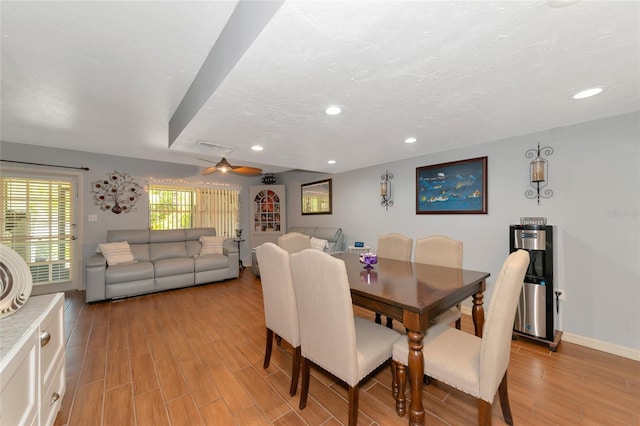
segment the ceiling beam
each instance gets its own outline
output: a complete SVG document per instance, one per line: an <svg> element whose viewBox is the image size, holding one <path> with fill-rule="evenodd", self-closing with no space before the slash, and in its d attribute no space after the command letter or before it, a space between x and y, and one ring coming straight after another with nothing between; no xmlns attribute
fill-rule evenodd
<svg viewBox="0 0 640 426"><path fill-rule="evenodd" d="M266 26L285 1L250 1L240 0L222 31L220 35L169 122L169 148L216 90Z"/></svg>

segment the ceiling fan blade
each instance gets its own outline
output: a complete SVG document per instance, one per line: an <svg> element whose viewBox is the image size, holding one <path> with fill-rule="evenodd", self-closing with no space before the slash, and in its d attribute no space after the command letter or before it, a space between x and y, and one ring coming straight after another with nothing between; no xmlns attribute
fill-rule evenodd
<svg viewBox="0 0 640 426"><path fill-rule="evenodd" d="M203 170L202 175L207 175L215 173L217 171L216 167L212 166Z"/></svg>
<svg viewBox="0 0 640 426"><path fill-rule="evenodd" d="M232 166L232 168L231 172L233 173L250 176L260 175L262 173L262 169L254 167L242 166Z"/></svg>

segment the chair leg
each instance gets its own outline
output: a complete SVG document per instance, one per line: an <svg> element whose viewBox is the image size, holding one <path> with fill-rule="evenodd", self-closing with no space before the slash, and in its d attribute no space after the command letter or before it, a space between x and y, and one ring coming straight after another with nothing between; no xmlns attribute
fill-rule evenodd
<svg viewBox="0 0 640 426"><path fill-rule="evenodd" d="M381 324L381 314L379 313L375 313L375 323L380 324Z"/></svg>
<svg viewBox="0 0 640 426"><path fill-rule="evenodd" d="M506 423L511 426L513 425L513 420L511 412L510 405L508 397L507 376L507 372L506 371L498 388L498 392L501 406L503 414L503 417Z"/></svg>
<svg viewBox="0 0 640 426"><path fill-rule="evenodd" d="M357 384L354 386L349 386L349 417L348 426L356 426L357 424L358 411L359 395L359 385Z"/></svg>
<svg viewBox="0 0 640 426"><path fill-rule="evenodd" d="M302 357L301 370L302 368L302 383L300 401L299 407L302 411L306 406L307 400L309 387L310 373L310 362L304 357Z"/></svg>
<svg viewBox="0 0 640 426"><path fill-rule="evenodd" d="M455 322L455 328L459 330L461 329L461 318L458 318ZM461 304L458 304L457 307L460 312L461 310Z"/></svg>
<svg viewBox="0 0 640 426"><path fill-rule="evenodd" d="M407 366L400 362L396 362L396 369L397 391L395 396L396 402L396 412L398 416L403 417L406 412L406 399L405 394L406 388Z"/></svg>
<svg viewBox="0 0 640 426"><path fill-rule="evenodd" d="M425 374L423 377L423 384L425 385L429 385L431 383L432 379L431 377Z"/></svg>
<svg viewBox="0 0 640 426"><path fill-rule="evenodd" d="M488 402L478 398L477 400L478 408L478 426L490 426L492 423L492 404Z"/></svg>
<svg viewBox="0 0 640 426"><path fill-rule="evenodd" d="M393 327L393 323L392 325L393 319L389 317L387 317L386 320L386 327L392 329Z"/></svg>
<svg viewBox="0 0 640 426"><path fill-rule="evenodd" d="M290 395L293 396L297 393L298 378L300 373L301 353L301 347L299 346L294 348L292 372L292 375L290 389Z"/></svg>
<svg viewBox="0 0 640 426"><path fill-rule="evenodd" d="M392 395L394 399L397 397L398 390L397 373L397 362L393 360L391 360L392 385L391 386L392 391Z"/></svg>
<svg viewBox="0 0 640 426"><path fill-rule="evenodd" d="M273 336L273 331L268 328L266 328L266 339L265 356L263 366L264 369L267 369L269 367L271 354L272 350Z"/></svg>
<svg viewBox="0 0 640 426"><path fill-rule="evenodd" d="M276 343L278 347L281 347L282 341L282 340L281 336L280 336L276 334L275 339L276 337Z"/></svg>

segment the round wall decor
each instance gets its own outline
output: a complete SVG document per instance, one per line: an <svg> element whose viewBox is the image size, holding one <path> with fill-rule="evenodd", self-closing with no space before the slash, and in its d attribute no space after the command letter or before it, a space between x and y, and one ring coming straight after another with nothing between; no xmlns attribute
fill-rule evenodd
<svg viewBox="0 0 640 426"><path fill-rule="evenodd" d="M14 313L26 303L31 293L33 284L31 272L27 264L23 258L10 247L0 244L0 318L8 316Z"/></svg>

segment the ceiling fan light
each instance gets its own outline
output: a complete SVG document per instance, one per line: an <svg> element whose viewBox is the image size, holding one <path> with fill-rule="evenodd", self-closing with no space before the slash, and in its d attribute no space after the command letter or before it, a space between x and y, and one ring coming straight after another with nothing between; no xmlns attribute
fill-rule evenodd
<svg viewBox="0 0 640 426"><path fill-rule="evenodd" d="M216 169L219 170L224 173L231 170L231 166L229 162L225 159L227 158L222 158L221 161L216 164Z"/></svg>

